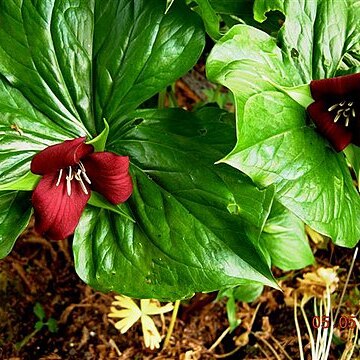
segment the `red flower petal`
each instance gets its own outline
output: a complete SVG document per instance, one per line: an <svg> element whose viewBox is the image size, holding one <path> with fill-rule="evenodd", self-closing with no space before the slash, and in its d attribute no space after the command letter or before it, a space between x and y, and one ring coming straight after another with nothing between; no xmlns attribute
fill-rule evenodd
<svg viewBox="0 0 360 360"><path fill-rule="evenodd" d="M42 235L46 235L51 238L57 240L64 239L70 235L73 234L88 200L90 196L90 190L88 196L84 193L78 181L74 180L71 183L72 191L70 197L67 192L65 177L64 173L58 187L56 184L58 177L58 173L50 173L43 176L33 193L32 197L32 201L35 213L35 228L38 233Z"/></svg>
<svg viewBox="0 0 360 360"><path fill-rule="evenodd" d="M311 118L312 118L317 127L317 128L322 135L328 139L337 152L342 151L345 147L349 145L352 140L353 135L351 131L344 126L339 123L334 123L334 116L327 110L327 106L325 102L321 101L318 101L311 104L307 109Z"/></svg>
<svg viewBox="0 0 360 360"><path fill-rule="evenodd" d="M110 152L97 152L89 155L85 158L82 161L87 172L87 174L91 181L91 188L101 194L110 202L114 204L124 203L129 198L132 193L132 181L128 171L129 169L129 158L126 156L120 156Z"/></svg>
<svg viewBox="0 0 360 360"><path fill-rule="evenodd" d="M312 97L316 100L325 100L334 98L338 98L339 102L344 100L343 97L349 95L355 95L360 93L360 73L355 74L347 75L333 78L317 80L311 81L310 86Z"/></svg>
<svg viewBox="0 0 360 360"><path fill-rule="evenodd" d="M46 148L34 156L31 163L31 171L35 174L42 175L52 173L78 163L80 159L94 151L93 146L84 143L86 137L82 137L72 140L67 140L60 144L53 145Z"/></svg>

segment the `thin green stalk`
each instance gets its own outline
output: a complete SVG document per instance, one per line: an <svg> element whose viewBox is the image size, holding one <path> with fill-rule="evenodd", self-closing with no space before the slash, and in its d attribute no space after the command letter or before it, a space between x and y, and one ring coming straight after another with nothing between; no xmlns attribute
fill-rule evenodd
<svg viewBox="0 0 360 360"><path fill-rule="evenodd" d="M176 88L175 90L175 83L174 83L171 85L171 89L169 93L168 92L169 98L169 107L178 107L177 98L176 100L175 92Z"/></svg>
<svg viewBox="0 0 360 360"><path fill-rule="evenodd" d="M163 109L165 108L165 104L167 92L167 91L166 87L165 89L160 92L159 91L158 100L158 109Z"/></svg>

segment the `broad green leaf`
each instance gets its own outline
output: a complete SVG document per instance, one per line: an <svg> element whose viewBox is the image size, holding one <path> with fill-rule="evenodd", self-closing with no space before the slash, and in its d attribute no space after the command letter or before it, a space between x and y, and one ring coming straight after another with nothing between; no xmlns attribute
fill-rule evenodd
<svg viewBox="0 0 360 360"><path fill-rule="evenodd" d="M356 73L360 72L360 45L358 42L356 45L352 47L350 51L344 54L342 61L336 74L338 76Z"/></svg>
<svg viewBox="0 0 360 360"><path fill-rule="evenodd" d="M356 0L298 0L300 1L286 0L282 1L276 0L258 0L256 2L262 4L257 11L257 16L260 16L260 7L265 11L270 8L275 8L284 12L286 19L284 24L279 33L278 42L292 66L296 68L301 75L304 83L314 79L326 78L334 76L342 60L343 56L359 43L360 39L360 24L358 20L360 15L360 3Z"/></svg>
<svg viewBox="0 0 360 360"><path fill-rule="evenodd" d="M123 216L129 220L133 222L135 222L131 215L127 209L123 204L115 205L110 203L100 194L96 192L92 191L91 196L88 202L90 205L112 211L118 214Z"/></svg>
<svg viewBox="0 0 360 360"><path fill-rule="evenodd" d="M265 253L267 253L270 259L271 265L275 266L285 271L301 269L314 263L314 258L306 236L304 223L288 210L279 203L275 201L260 238L260 243Z"/></svg>
<svg viewBox="0 0 360 360"><path fill-rule="evenodd" d="M17 190L25 189L23 185L27 186L28 181L37 180L28 174L30 169L30 162L33 156L47 146L55 144L67 139L84 135L84 133L72 134L70 128L68 131L57 125L34 108L22 94L18 90L13 88L0 79L0 182L0 186L5 186L5 184L17 182L18 187Z"/></svg>
<svg viewBox="0 0 360 360"><path fill-rule="evenodd" d="M0 72L12 86L18 88L34 107L39 110L59 126L74 134L86 133L85 126L89 129L90 133L95 133L94 120L91 108L92 74L91 66L94 17L93 13L94 1L80 0L75 4L71 1L50 0L46 1L17 0L0 2Z"/></svg>
<svg viewBox="0 0 360 360"><path fill-rule="evenodd" d="M29 174L30 162L34 155L48 146L69 139L85 136L99 151L104 149L108 129L103 130L103 118L120 129L125 115L189 70L196 62L204 46L204 33L201 19L182 2L176 1L165 15L166 1L150 0L120 0L116 1L96 0L85 1L51 0L45 2L28 0L0 3L0 184L2 189L18 187L24 189L34 186L36 179ZM89 208L102 214L109 213L103 223L115 218L133 228L132 212L125 206L114 207L107 204L95 193L89 202L105 209ZM5 217L1 225L5 232L3 254L9 252L19 232L8 233L14 217L22 230L23 224L17 216ZM256 221L262 223L272 200L273 191L255 191L259 196L260 215L251 213ZM262 269L253 271L256 277L262 277L269 282L273 282L269 269ZM22 204L15 201L11 208L19 212L29 201ZM256 225L251 223L247 230L256 237ZM8 192L2 192L2 196L10 196ZM19 193L18 197L30 196Z"/></svg>
<svg viewBox="0 0 360 360"><path fill-rule="evenodd" d="M360 237L360 225L354 215L360 213L360 199L355 189L343 155L336 153L309 123L304 108L297 103L283 89L303 85L298 70L278 47L273 39L261 31L245 26L237 26L224 36L214 48L208 59L207 68L209 78L226 86L233 92L236 104L237 130L238 138L235 149L222 160L249 175L256 184L263 187L275 185L277 199L298 217L320 233L330 236L336 244L350 247L355 245Z"/></svg>
<svg viewBox="0 0 360 360"><path fill-rule="evenodd" d="M240 301L247 302L251 302L255 300L262 294L263 288L263 284L256 282L252 281L247 282L249 283L243 284L233 289L233 295L235 299L235 300Z"/></svg>
<svg viewBox="0 0 360 360"><path fill-rule="evenodd" d="M271 189L261 191L254 187L245 176L225 165L216 166L212 164L220 154L226 153L234 142L234 128L230 120L219 109L207 109L195 115L177 109L161 111L157 110L139 111L130 118L124 127L124 135L110 134L109 149L119 154L130 156L134 191L127 204L136 224L114 213L89 207L83 215L74 237L75 266L80 277L92 286L104 291L111 290L134 297L149 297L161 299L177 299L191 296L194 292L215 290L227 286L236 286L245 279L249 279L276 286L265 259L256 245L262 228L268 216L272 202L273 193Z"/></svg>
<svg viewBox="0 0 360 360"><path fill-rule="evenodd" d="M253 0L208 0L216 12L221 14L226 24L230 27L240 22L258 28L270 34L277 33L281 26L284 20L283 14L279 11L273 11L266 13L271 10L279 10L279 8L274 6L264 8L265 3L259 3Z"/></svg>
<svg viewBox="0 0 360 360"><path fill-rule="evenodd" d="M9 190L14 190L29 191L33 190L36 186L38 182L41 177L30 172L30 171L25 174L25 175L10 182L4 183L5 184L0 184L0 191Z"/></svg>
<svg viewBox="0 0 360 360"><path fill-rule="evenodd" d="M95 96L96 121L102 125L102 118L106 119L110 125L118 118L137 108L143 101L151 97L184 74L195 64L201 53L204 45L204 35L200 17L183 4L183 1L175 1L165 15L166 2L157 0L123 0L119 1L96 1L95 11L96 17L96 24L94 34L94 48L95 76L97 80Z"/></svg>
<svg viewBox="0 0 360 360"><path fill-rule="evenodd" d="M0 194L0 258L3 258L9 254L12 249L17 238L23 231L29 223L32 214L31 205L29 194L25 192L9 191L1 191Z"/></svg>
<svg viewBox="0 0 360 360"><path fill-rule="evenodd" d="M259 22L264 22L267 18L266 13L270 11L274 11L277 10L283 12L284 12L284 1L282 0L255 0L254 3L254 19Z"/></svg>
<svg viewBox="0 0 360 360"><path fill-rule="evenodd" d="M0 3L0 167L0 185L12 183L28 173L32 157L47 146L69 139L85 136L94 143L96 150L103 150L105 145L104 118L112 120L137 106L183 74L195 63L203 48L204 34L200 18L184 5L175 3L165 16L165 1L151 0L122 0L110 2L103 0L78 0L75 5L71 0L52 0L41 2L15 0ZM98 109L98 117L94 117L93 108ZM21 182L19 190L25 186Z"/></svg>

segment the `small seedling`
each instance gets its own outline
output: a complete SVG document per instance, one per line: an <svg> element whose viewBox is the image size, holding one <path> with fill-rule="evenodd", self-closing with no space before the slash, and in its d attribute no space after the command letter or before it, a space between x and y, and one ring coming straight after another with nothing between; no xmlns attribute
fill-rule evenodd
<svg viewBox="0 0 360 360"><path fill-rule="evenodd" d="M45 327L47 327L50 332L55 334L58 330L57 322L54 318L50 317L45 322L46 316L46 315L42 306L39 302L36 302L35 307L34 305L33 311L35 315L39 320L35 323L34 327L34 331L33 331L22 340L21 341L16 343L15 346L15 350L19 350L29 342L39 331Z"/></svg>

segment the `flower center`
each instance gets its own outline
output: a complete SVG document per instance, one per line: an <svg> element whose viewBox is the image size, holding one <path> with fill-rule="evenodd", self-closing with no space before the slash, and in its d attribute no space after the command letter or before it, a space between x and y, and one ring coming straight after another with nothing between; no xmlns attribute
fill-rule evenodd
<svg viewBox="0 0 360 360"><path fill-rule="evenodd" d="M67 167L68 170L68 174L66 176L66 180L67 192L68 196L71 196L72 189L71 188L71 181L75 179L75 180L79 182L82 189L85 194L88 194L88 191L85 185L84 181L89 184L91 184L91 182L86 173L85 167L84 166L81 161L75 166L71 166ZM59 174L59 176L56 184L57 188L60 184L64 169L60 169Z"/></svg>
<svg viewBox="0 0 360 360"><path fill-rule="evenodd" d="M336 123L340 118L344 118L345 120L345 127L349 127L350 117L355 118L356 114L353 101L342 101L342 102L334 104L328 108L328 111L331 112L336 110L336 114L334 119L334 123Z"/></svg>

